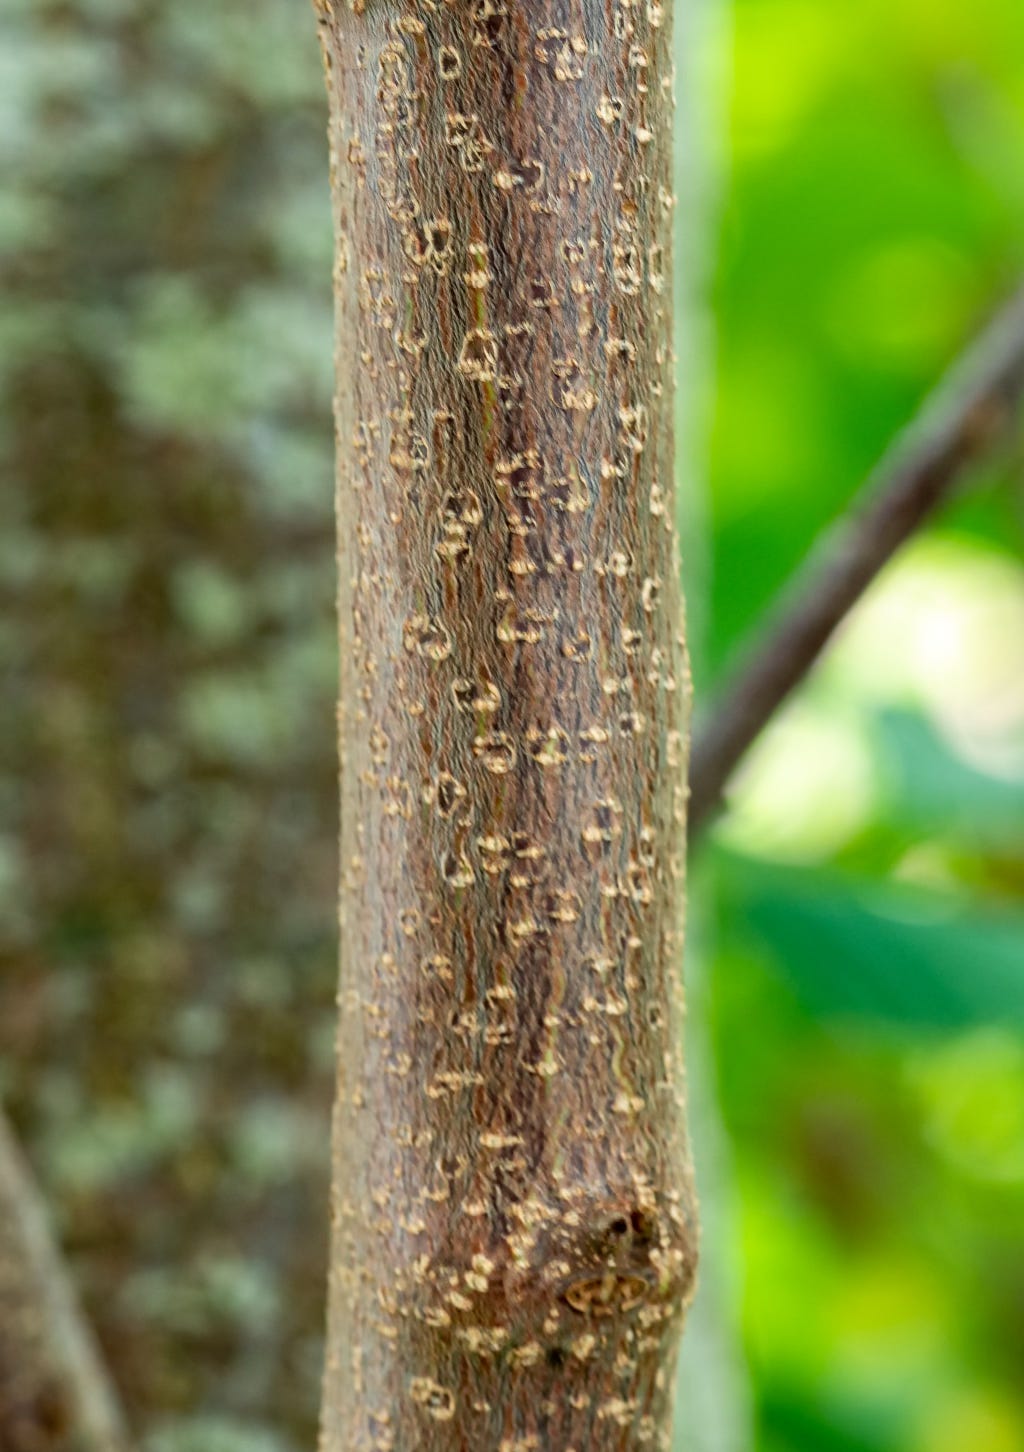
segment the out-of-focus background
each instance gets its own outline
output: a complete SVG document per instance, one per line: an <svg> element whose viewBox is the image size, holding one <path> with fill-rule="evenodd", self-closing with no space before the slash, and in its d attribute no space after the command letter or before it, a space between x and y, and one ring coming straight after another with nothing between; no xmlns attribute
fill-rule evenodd
<svg viewBox="0 0 1024 1452"><path fill-rule="evenodd" d="M312 18L300 0L4 0L0 14L0 664L0 1092L44 1184L79 1284L145 1452L299 1452L314 1445L325 1259L326 1128L332 1077L335 827L330 258L324 107ZM997 458L951 511L887 571L811 682L753 754L725 817L694 861L695 1036L703 1041L706 1218L715 1224L716 1336L730 1359L730 1427L684 1428L687 1446L734 1452L1021 1452L1024 1430L1024 502L1021 450ZM956 352L1024 269L1024 6L1013 0L738 0L716 34L723 93L710 306L716 332L707 488L688 500L685 540L700 701L759 611Z"/></svg>

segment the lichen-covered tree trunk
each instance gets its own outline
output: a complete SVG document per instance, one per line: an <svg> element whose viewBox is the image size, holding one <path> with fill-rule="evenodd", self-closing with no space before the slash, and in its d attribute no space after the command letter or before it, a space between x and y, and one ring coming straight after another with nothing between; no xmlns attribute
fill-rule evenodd
<svg viewBox="0 0 1024 1452"><path fill-rule="evenodd" d="M315 0L328 75L336 230L338 496L342 794L339 1078L333 1147L334 1206L322 1451L614 1452L667 1446L675 1348L695 1268L695 1223L685 1130L680 1010L688 694L674 533L670 12L655 0L339 0Z"/></svg>

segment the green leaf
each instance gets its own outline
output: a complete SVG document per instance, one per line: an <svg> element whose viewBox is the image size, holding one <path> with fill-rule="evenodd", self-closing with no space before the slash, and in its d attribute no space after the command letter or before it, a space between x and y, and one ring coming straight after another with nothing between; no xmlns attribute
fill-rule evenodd
<svg viewBox="0 0 1024 1452"><path fill-rule="evenodd" d="M909 711L890 710L879 714L873 729L879 755L879 765L886 789L881 796L895 818L926 831L961 834L992 844L1024 846L1024 780L994 777L957 758L926 719Z"/></svg>
<svg viewBox="0 0 1024 1452"><path fill-rule="evenodd" d="M807 1010L826 1019L853 1019L920 1030L957 1031L991 1024L1024 1030L1024 913L983 910L935 895L895 888L861 888L819 873L771 868L732 860L722 874L727 919L734 928L760 945Z"/></svg>

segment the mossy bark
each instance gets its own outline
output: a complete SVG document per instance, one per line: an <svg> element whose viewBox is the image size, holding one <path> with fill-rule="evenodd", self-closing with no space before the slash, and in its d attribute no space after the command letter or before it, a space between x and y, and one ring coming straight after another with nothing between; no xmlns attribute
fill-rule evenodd
<svg viewBox="0 0 1024 1452"><path fill-rule="evenodd" d="M680 993L689 691L674 531L670 13L657 1L370 0L353 8L316 0L329 87L336 246L342 956L330 1302L322 1451L620 1452L668 1446L674 1354L697 1259L685 1122Z"/></svg>

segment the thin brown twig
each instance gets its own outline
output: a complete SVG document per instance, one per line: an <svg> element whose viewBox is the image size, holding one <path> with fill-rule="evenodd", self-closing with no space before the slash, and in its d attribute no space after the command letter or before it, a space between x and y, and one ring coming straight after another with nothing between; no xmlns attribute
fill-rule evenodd
<svg viewBox="0 0 1024 1452"><path fill-rule="evenodd" d="M0 1111L0 1447L15 1452L28 1448L42 1452L126 1452L128 1442L117 1400L92 1337L84 1321L60 1253L52 1237L42 1197L3 1115Z"/></svg>
<svg viewBox="0 0 1024 1452"><path fill-rule="evenodd" d="M1024 290L1013 298L967 351L872 476L852 510L823 537L772 608L697 731L691 759L690 834L698 834L722 802L724 790L738 763L772 717L810 670L842 621L893 554L949 498L968 467L989 452L1006 434L1024 394Z"/></svg>

